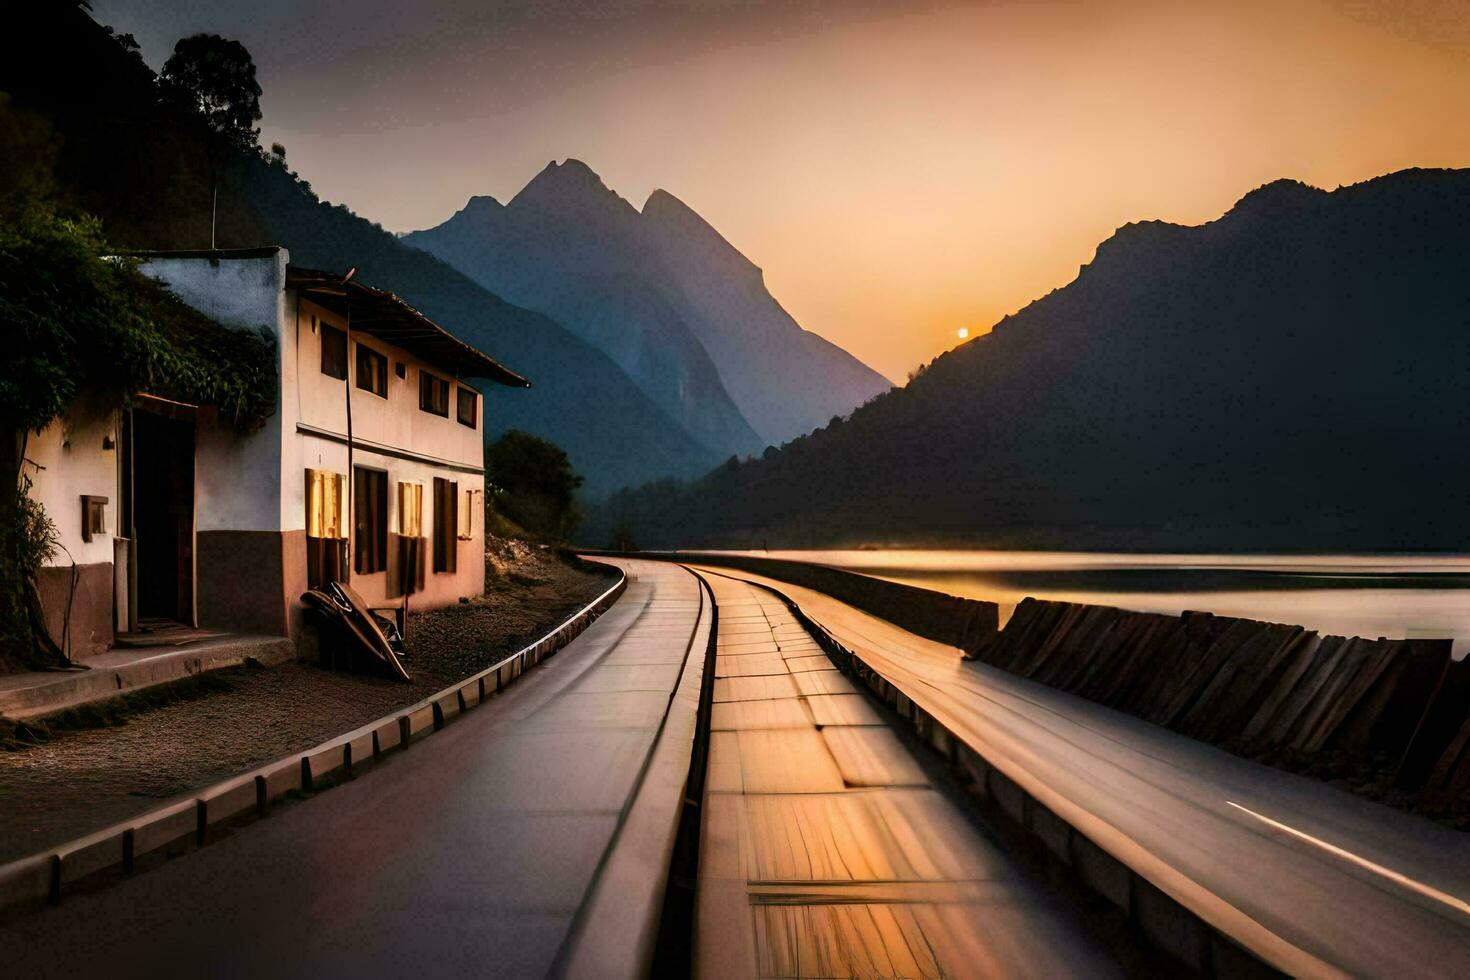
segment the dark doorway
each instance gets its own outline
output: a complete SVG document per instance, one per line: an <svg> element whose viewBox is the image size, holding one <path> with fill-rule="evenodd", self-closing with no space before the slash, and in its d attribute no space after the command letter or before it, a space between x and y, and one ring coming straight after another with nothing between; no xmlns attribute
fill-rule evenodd
<svg viewBox="0 0 1470 980"><path fill-rule="evenodd" d="M133 413L132 449L134 531L138 573L138 612L140 620L164 619L193 625L194 470L195 430L193 418L168 416L140 410Z"/></svg>

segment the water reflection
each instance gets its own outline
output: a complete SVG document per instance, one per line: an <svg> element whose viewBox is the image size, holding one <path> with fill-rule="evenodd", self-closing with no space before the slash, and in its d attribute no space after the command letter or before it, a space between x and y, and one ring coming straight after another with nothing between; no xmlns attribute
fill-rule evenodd
<svg viewBox="0 0 1470 980"><path fill-rule="evenodd" d="M1023 596L1100 604L1172 614L1189 609L1304 626L1325 633L1371 637L1454 637L1457 658L1470 651L1470 555L1191 555L1042 552L890 550L752 551L756 554L833 565L897 581L999 603L1003 623Z"/></svg>

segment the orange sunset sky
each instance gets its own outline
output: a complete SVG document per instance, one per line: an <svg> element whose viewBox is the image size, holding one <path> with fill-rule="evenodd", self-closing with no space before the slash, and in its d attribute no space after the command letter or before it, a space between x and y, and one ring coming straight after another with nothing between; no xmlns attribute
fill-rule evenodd
<svg viewBox="0 0 1470 980"><path fill-rule="evenodd" d="M438 224L476 193L507 200L551 159L581 158L635 205L660 186L691 204L764 270L771 290L804 326L834 340L895 380L945 348L1070 280L1101 239L1129 220L1153 218L1196 224L1217 217L1249 188L1289 176L1329 188L1409 166L1470 166L1470 3L1286 0L1282 2L732 3L481 4L330 0L302 9L288 2L166 4L96 0L96 18L139 37L149 64L159 67L179 35L205 29L238 38L254 53L265 92L262 142L283 141L291 164L325 197L399 232Z"/></svg>

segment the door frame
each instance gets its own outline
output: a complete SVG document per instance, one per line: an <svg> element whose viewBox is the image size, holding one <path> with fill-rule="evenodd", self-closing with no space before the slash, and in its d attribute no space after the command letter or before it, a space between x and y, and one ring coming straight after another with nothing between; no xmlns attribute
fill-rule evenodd
<svg viewBox="0 0 1470 980"><path fill-rule="evenodd" d="M127 629L131 632L139 628L139 549L136 520L136 414L140 412L189 423L194 435L190 477L190 509L187 535L189 564L178 569L180 579L188 578L189 608L178 612L178 620L188 627L198 627L198 493L197 460L199 428L199 406L145 394L137 394L124 414L125 435L119 461L120 498L123 503L120 513L120 528L126 528L128 543Z"/></svg>

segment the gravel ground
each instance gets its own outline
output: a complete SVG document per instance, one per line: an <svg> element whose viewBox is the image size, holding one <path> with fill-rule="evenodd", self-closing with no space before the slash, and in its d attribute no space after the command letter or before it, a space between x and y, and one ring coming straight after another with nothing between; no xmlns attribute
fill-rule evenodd
<svg viewBox="0 0 1470 980"><path fill-rule="evenodd" d="M165 703L125 711L117 726L52 732L50 739L28 748L0 752L0 862L11 860L125 819L157 803L316 744L417 701L486 666L540 636L605 590L614 579L591 566L571 567L549 551L520 541L493 541L487 559L487 595L468 603L409 616L410 684L325 670L309 663L219 671L150 696Z"/></svg>

